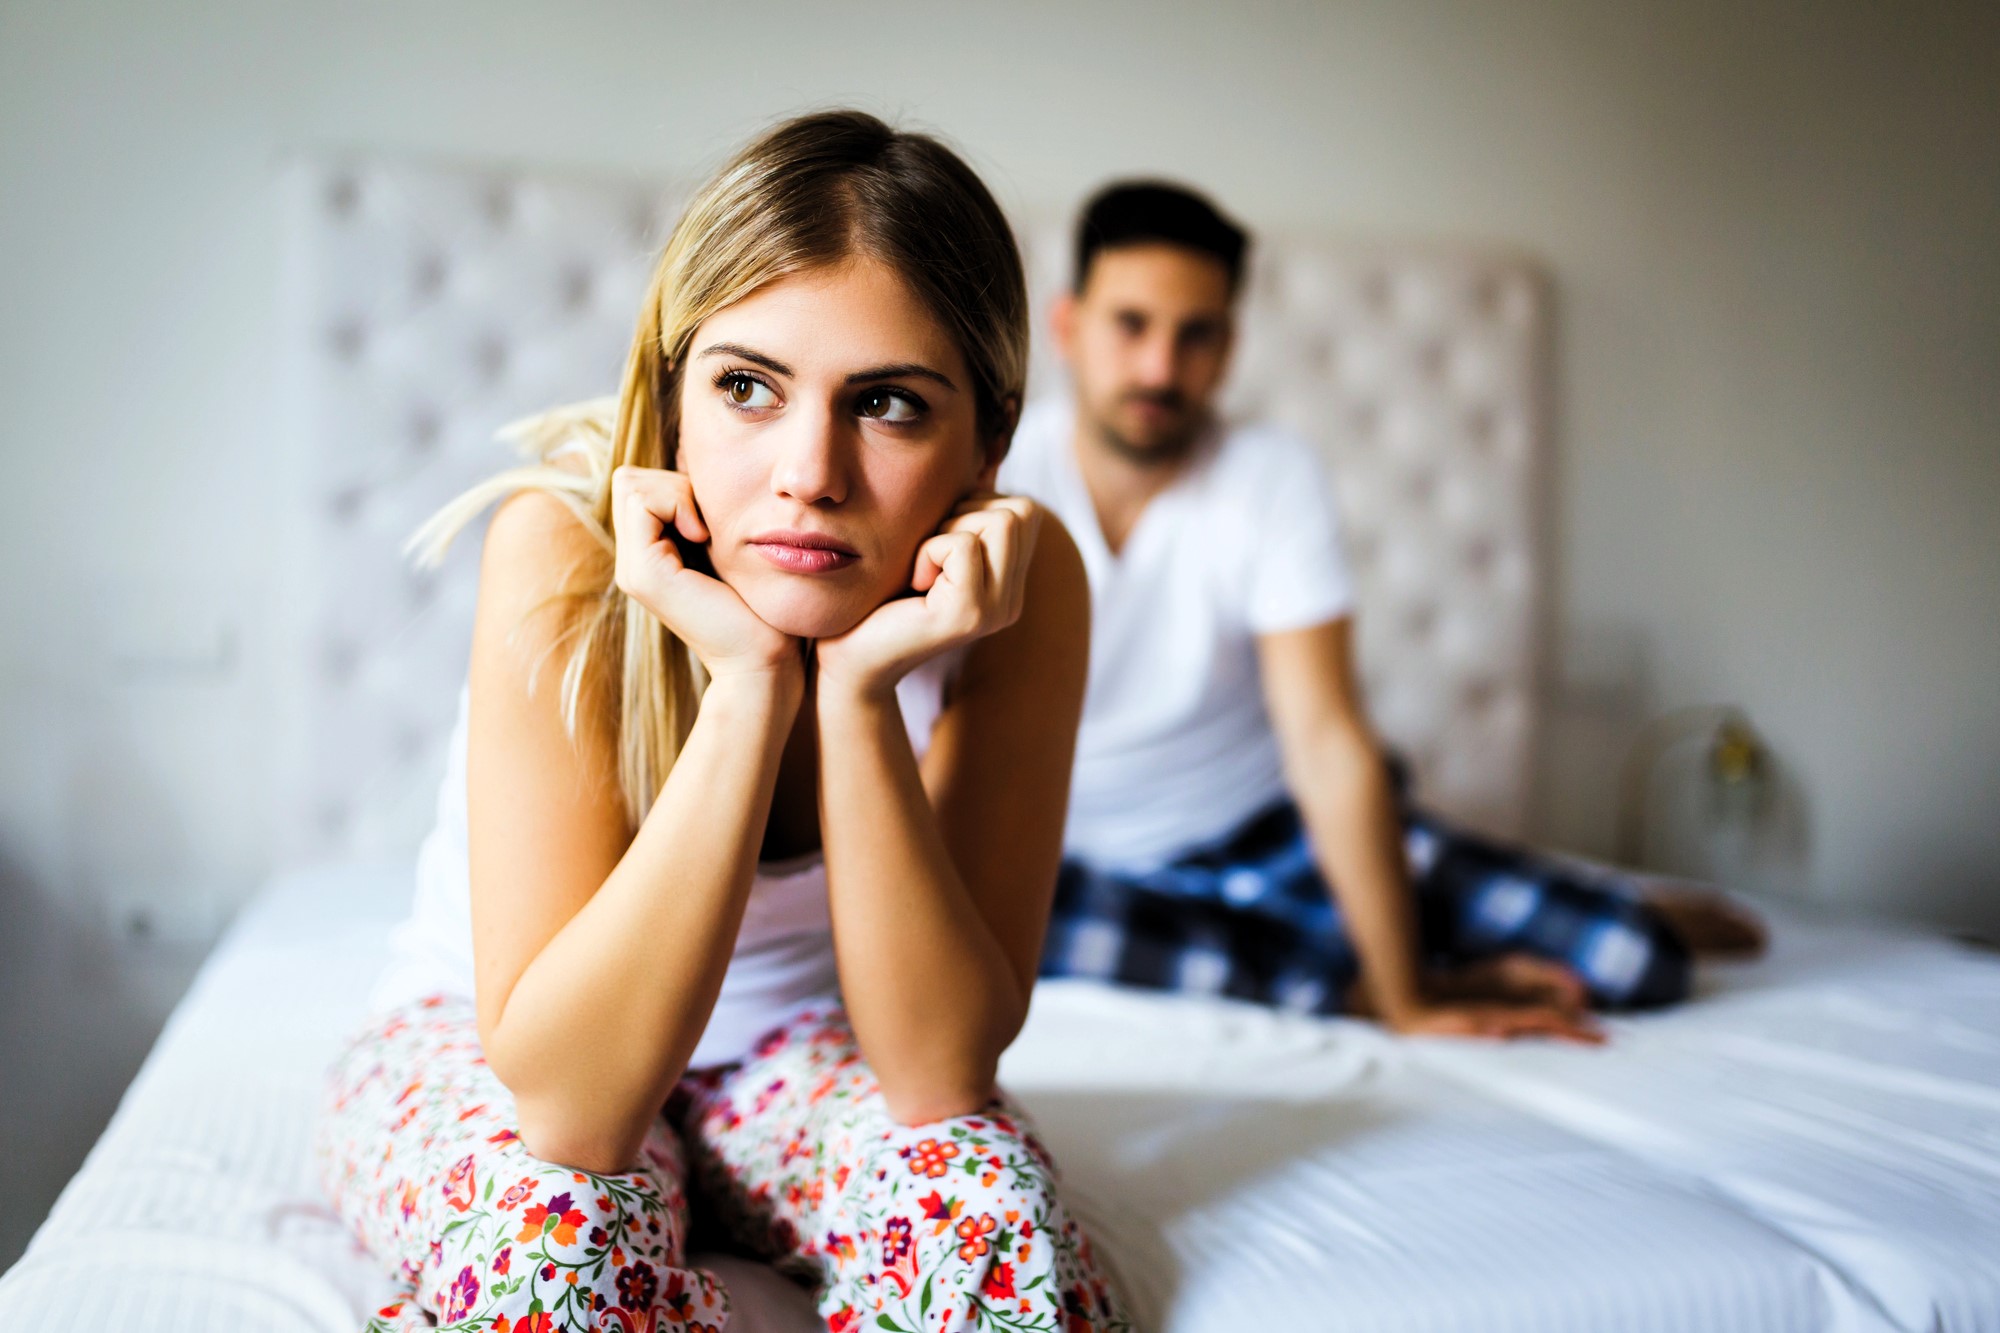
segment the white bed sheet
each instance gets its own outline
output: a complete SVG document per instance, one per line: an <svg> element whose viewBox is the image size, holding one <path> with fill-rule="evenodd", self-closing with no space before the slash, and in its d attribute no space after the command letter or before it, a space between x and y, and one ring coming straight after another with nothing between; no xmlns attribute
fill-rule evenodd
<svg viewBox="0 0 2000 1333"><path fill-rule="evenodd" d="M1678 1014L1624 1024L1611 1053L1393 1043L1361 1024L1298 1019L1233 1004L1046 983L1002 1076L1035 1115L1066 1172L1065 1192L1117 1269L1143 1326L1167 1333L1230 1333L1256 1323L1296 1330L1784 1330L1994 1327L1993 1237L1995 1006L2000 964L1910 937L1875 944L1843 929L1785 922L1776 961ZM186 998L100 1142L0 1290L0 1310L44 1329L353 1330L388 1284L319 1202L305 1150L324 1066L353 1024L408 886L407 866L333 868L285 877L246 912ZM803 1296L765 1271L729 1267L742 1333L813 1326Z"/></svg>
<svg viewBox="0 0 2000 1333"><path fill-rule="evenodd" d="M1885 924L1867 927L1766 903L1775 930L1772 957L1755 966L1716 969L1700 1001L1665 1019L1617 1021L1611 1058L1548 1046L1505 1050L1433 1045L1419 1053L1426 1065L1469 1087L1655 1165L1695 1176L1827 1262L1848 1286L1847 1319L1860 1329L2000 1331L2000 956Z"/></svg>

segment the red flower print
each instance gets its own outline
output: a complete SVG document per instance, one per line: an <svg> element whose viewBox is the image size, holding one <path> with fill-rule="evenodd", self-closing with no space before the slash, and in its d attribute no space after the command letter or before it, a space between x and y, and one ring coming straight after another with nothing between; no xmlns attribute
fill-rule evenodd
<svg viewBox="0 0 2000 1333"><path fill-rule="evenodd" d="M556 1333L552 1315L545 1311L522 1316L514 1323L512 1333Z"/></svg>
<svg viewBox="0 0 2000 1333"><path fill-rule="evenodd" d="M955 1198L946 1199L935 1190L919 1202L919 1206L925 1209L925 1219L934 1222L932 1235L942 1235L963 1210L963 1202Z"/></svg>
<svg viewBox="0 0 2000 1333"><path fill-rule="evenodd" d="M471 1267L466 1265L445 1294L442 1304L442 1321L448 1323L460 1321L466 1317L479 1294L479 1283Z"/></svg>
<svg viewBox="0 0 2000 1333"><path fill-rule="evenodd" d="M616 1285L622 1304L629 1310L642 1311L651 1305L658 1291L657 1274L650 1264L640 1263L621 1268L616 1277Z"/></svg>
<svg viewBox="0 0 2000 1333"><path fill-rule="evenodd" d="M674 1269L669 1275L664 1300L677 1317L685 1320L692 1310L693 1298L687 1290L686 1278L684 1272Z"/></svg>
<svg viewBox="0 0 2000 1333"><path fill-rule="evenodd" d="M883 1270L880 1277L896 1284L899 1291L899 1299L907 1299L915 1287L919 1270L916 1252L911 1241L912 1226L908 1220L901 1217L893 1217L885 1224L882 1245Z"/></svg>
<svg viewBox="0 0 2000 1333"><path fill-rule="evenodd" d="M406 1181L399 1202L399 1208L402 1219L406 1222L414 1215L419 1195L418 1187L415 1181Z"/></svg>
<svg viewBox="0 0 2000 1333"><path fill-rule="evenodd" d="M456 1211L463 1212L470 1207L476 1196L475 1156L469 1154L453 1167L448 1174L443 1187L444 1196L449 1206Z"/></svg>
<svg viewBox="0 0 2000 1333"><path fill-rule="evenodd" d="M962 1241L958 1251L961 1260L969 1262L987 1253L991 1247L985 1237L996 1229L998 1222L989 1214L982 1213L976 1218L968 1217L961 1220L956 1227L956 1233Z"/></svg>
<svg viewBox="0 0 2000 1333"><path fill-rule="evenodd" d="M513 1128L503 1128L487 1138L486 1142L493 1144L504 1144L518 1141L519 1135Z"/></svg>
<svg viewBox="0 0 2000 1333"><path fill-rule="evenodd" d="M845 1305L828 1318L828 1326L830 1333L849 1333L859 1324L860 1314L851 1307Z"/></svg>
<svg viewBox="0 0 2000 1333"><path fill-rule="evenodd" d="M994 1265L985 1278L982 1284L982 1291L990 1299L1011 1299L1016 1295L1014 1284L1014 1269L1011 1263L1002 1262Z"/></svg>
<svg viewBox="0 0 2000 1333"><path fill-rule="evenodd" d="M463 1122L485 1111L486 1107L484 1103L474 1105L459 1113L457 1120Z"/></svg>
<svg viewBox="0 0 2000 1333"><path fill-rule="evenodd" d="M575 1244L577 1228L587 1220L585 1214L572 1207L572 1196L566 1191L549 1199L546 1205L537 1203L522 1214L522 1229L515 1239L520 1242L530 1242L545 1231L550 1232L558 1245L567 1247Z"/></svg>
<svg viewBox="0 0 2000 1333"><path fill-rule="evenodd" d="M1064 1292L1063 1299L1066 1333L1091 1333L1087 1289L1079 1283Z"/></svg>
<svg viewBox="0 0 2000 1333"><path fill-rule="evenodd" d="M853 1237L832 1232L828 1232L825 1243L825 1252L843 1260L852 1260L858 1255Z"/></svg>
<svg viewBox="0 0 2000 1333"><path fill-rule="evenodd" d="M534 1183L532 1178L524 1177L515 1185L509 1188L502 1196L496 1206L501 1211L510 1211L521 1204L532 1191Z"/></svg>
<svg viewBox="0 0 2000 1333"><path fill-rule="evenodd" d="M944 1175L948 1169L948 1162L959 1155L959 1147L953 1143L941 1143L931 1138L926 1138L910 1149L902 1150L902 1155L908 1157L911 1173L935 1179Z"/></svg>

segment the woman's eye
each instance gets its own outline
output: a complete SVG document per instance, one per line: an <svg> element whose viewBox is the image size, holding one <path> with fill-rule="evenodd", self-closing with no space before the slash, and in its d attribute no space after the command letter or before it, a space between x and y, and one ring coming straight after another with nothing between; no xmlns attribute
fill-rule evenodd
<svg viewBox="0 0 2000 1333"><path fill-rule="evenodd" d="M877 389L864 392L857 405L861 416L893 423L904 423L916 420L920 414L918 406L908 395L900 391L885 389Z"/></svg>
<svg viewBox="0 0 2000 1333"><path fill-rule="evenodd" d="M721 377L720 385L726 398L733 406L749 409L769 407L776 405L776 396L768 386L746 374L732 373Z"/></svg>

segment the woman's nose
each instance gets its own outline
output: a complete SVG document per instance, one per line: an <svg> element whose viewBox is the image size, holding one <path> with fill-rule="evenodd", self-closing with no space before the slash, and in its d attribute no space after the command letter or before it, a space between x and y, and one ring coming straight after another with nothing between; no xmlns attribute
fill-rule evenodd
<svg viewBox="0 0 2000 1333"><path fill-rule="evenodd" d="M785 433L771 474L774 493L802 504L838 503L846 499L847 481L846 441L842 437L840 421L834 412L793 412L785 423Z"/></svg>

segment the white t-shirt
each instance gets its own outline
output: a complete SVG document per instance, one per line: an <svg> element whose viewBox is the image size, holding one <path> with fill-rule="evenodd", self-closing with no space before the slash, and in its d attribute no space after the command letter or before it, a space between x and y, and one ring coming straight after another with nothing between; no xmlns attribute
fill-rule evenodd
<svg viewBox="0 0 2000 1333"><path fill-rule="evenodd" d="M1351 610L1351 589L1329 477L1311 444L1269 427L1211 429L1174 483L1149 502L1117 556L1108 548L1074 454L1072 405L1065 400L1036 403L1025 412L999 476L1000 490L1029 496L1052 510L1072 533L1087 566L1093 605L1089 682L1078 744L1065 842L1068 853L1107 868L1146 870L1231 830L1286 792L1278 747L1264 706L1255 645L1256 636L1328 623Z"/></svg>
<svg viewBox="0 0 2000 1333"><path fill-rule="evenodd" d="M823 858L814 853L780 862L761 862L753 876L741 925L714 1009L689 1062L691 1068L742 1060L758 1039L811 1003L840 997ZM378 1013L436 992L471 999L474 987L469 871L466 773L468 696L463 688L437 806L437 821L418 853L411 913L391 934L388 962L371 996L370 1007ZM957 651L941 654L911 671L896 689L906 728L919 759L927 750L948 683L964 658Z"/></svg>

